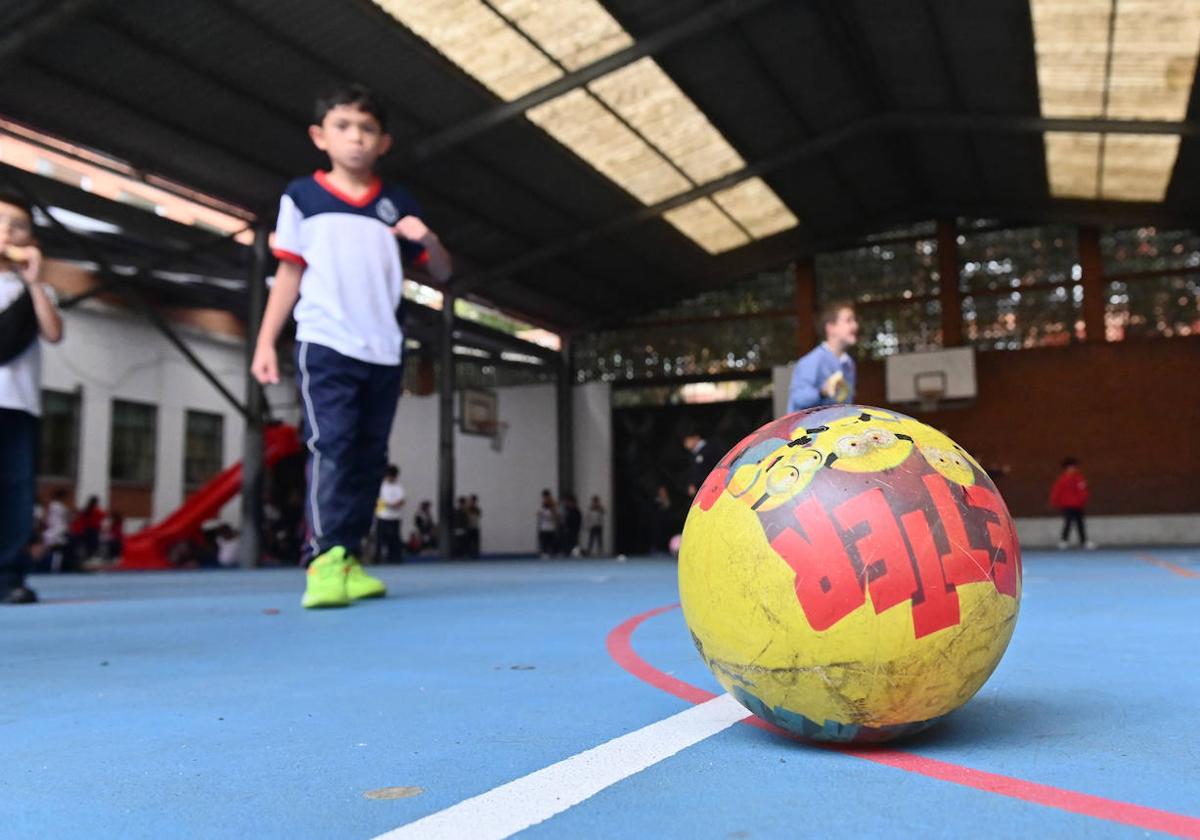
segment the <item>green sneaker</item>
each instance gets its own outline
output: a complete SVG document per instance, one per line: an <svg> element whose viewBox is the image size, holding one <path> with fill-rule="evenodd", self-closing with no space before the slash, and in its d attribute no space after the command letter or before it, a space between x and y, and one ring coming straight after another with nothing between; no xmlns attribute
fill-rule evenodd
<svg viewBox="0 0 1200 840"><path fill-rule="evenodd" d="M309 608L343 607L350 603L348 592L348 571L346 551L343 547L337 546L319 555L308 567L306 588L302 601L302 607Z"/></svg>
<svg viewBox="0 0 1200 840"><path fill-rule="evenodd" d="M386 596L386 586L384 582L370 575L365 571L357 558L347 555L345 560L346 578L346 592L349 599L353 601L369 598L379 598Z"/></svg>

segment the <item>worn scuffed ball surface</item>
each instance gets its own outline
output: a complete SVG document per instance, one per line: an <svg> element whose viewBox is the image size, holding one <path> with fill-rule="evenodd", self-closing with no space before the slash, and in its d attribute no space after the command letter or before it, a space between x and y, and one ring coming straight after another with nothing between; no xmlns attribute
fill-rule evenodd
<svg viewBox="0 0 1200 840"><path fill-rule="evenodd" d="M766 425L742 441L722 459L697 493L683 533L679 569L682 608L697 648L721 684L755 714L804 738L841 742L881 741L923 730L963 704L979 690L1000 661L1015 627L1021 590L1021 560L1014 524L995 486L973 458L941 432L904 415L863 406L838 406L795 413Z"/></svg>

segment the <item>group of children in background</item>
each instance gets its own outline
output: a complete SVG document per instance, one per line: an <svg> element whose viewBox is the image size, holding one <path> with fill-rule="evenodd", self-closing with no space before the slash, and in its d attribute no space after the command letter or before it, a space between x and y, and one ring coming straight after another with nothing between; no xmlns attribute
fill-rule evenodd
<svg viewBox="0 0 1200 840"><path fill-rule="evenodd" d="M595 556L603 551L603 532L606 511L599 496L593 496L587 512L581 510L574 494L563 494L560 505L548 488L542 491L541 503L536 513L536 524L540 557L545 560L552 556ZM580 541L586 527L587 537L586 546Z"/></svg>
<svg viewBox="0 0 1200 840"><path fill-rule="evenodd" d="M430 500L423 501L414 516L413 526L406 541L402 536L403 510L406 503L406 493L400 481L401 470L397 465L389 464L376 503L374 526L368 540L374 548L373 554L375 563L390 564L402 562L405 552L416 554L434 553L438 550L437 527ZM452 547L455 557L479 558L480 554L482 512L477 495L459 497L452 513Z"/></svg>
<svg viewBox="0 0 1200 840"><path fill-rule="evenodd" d="M68 502L66 490L59 488L54 491L44 508L35 508L34 536L32 546L37 568L53 572L100 569L114 564L121 555L124 539L124 518L118 511L104 512L97 496L90 496L83 508L73 511Z"/></svg>

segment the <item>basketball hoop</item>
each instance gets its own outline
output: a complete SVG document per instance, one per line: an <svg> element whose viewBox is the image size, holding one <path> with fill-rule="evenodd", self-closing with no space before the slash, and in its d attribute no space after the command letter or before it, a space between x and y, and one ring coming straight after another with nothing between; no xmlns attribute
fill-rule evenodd
<svg viewBox="0 0 1200 840"><path fill-rule="evenodd" d="M947 385L947 377L945 371L932 371L914 374L913 378L914 386L914 391L917 397L920 410L924 412L932 412L937 410L941 400L945 397Z"/></svg>

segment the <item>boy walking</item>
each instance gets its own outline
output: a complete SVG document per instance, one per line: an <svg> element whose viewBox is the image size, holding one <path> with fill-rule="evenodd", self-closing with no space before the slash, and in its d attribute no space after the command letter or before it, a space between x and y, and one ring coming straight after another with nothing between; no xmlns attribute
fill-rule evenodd
<svg viewBox="0 0 1200 840"><path fill-rule="evenodd" d="M62 321L41 279L42 255L35 242L32 215L28 204L15 196L0 195L0 604L22 604L36 602L36 594L24 584L34 520L36 464L41 408L41 361L39 337L54 344L62 337Z"/></svg>
<svg viewBox="0 0 1200 840"><path fill-rule="evenodd" d="M318 96L310 138L330 158L331 170L293 180L281 199L273 250L280 263L268 298L251 370L261 384L279 382L276 341L294 307L297 363L309 460L309 483L306 502L310 560L302 605L307 608L347 606L352 600L385 595L386 586L363 570L356 556L371 523L377 493L387 465L387 442L401 390L404 337L400 320L405 263L425 264L433 278L449 278L452 262L437 236L421 221L419 207L407 191L380 182L373 165L391 147L382 102L362 85L344 85Z"/></svg>
<svg viewBox="0 0 1200 840"><path fill-rule="evenodd" d="M1084 518L1084 510L1090 497L1087 482L1075 458L1069 457L1062 461L1062 471L1052 487L1050 498L1051 506L1061 511L1064 519L1059 545L1060 551L1068 548L1070 532L1073 525L1077 528L1080 544L1090 550L1096 548L1096 544L1087 539Z"/></svg>

